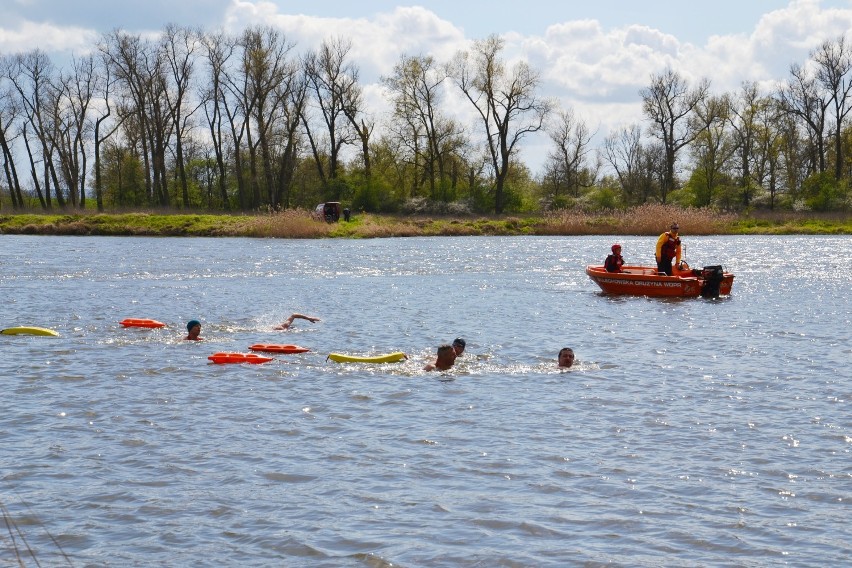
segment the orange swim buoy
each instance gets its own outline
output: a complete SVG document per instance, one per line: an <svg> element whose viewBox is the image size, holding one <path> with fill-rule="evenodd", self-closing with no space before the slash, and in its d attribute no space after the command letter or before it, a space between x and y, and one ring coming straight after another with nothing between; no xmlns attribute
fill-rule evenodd
<svg viewBox="0 0 852 568"><path fill-rule="evenodd" d="M119 322L122 326L129 327L154 328L160 328L165 327L165 324L156 320L150 319L131 318L127 318Z"/></svg>
<svg viewBox="0 0 852 568"><path fill-rule="evenodd" d="M257 344L249 346L249 350L253 351L290 354L297 353L302 353L310 351L310 349L300 346L287 344L288 345L276 344Z"/></svg>
<svg viewBox="0 0 852 568"><path fill-rule="evenodd" d="M257 364L269 362L273 360L273 358L259 355L252 353L233 353L219 352L208 357L208 359L217 364L234 363L246 363Z"/></svg>

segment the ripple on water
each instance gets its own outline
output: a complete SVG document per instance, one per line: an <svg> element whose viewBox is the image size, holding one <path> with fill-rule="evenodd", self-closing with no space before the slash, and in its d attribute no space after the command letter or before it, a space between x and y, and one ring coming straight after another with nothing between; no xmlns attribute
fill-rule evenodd
<svg viewBox="0 0 852 568"><path fill-rule="evenodd" d="M6 238L0 283L16 292L10 300L18 320L57 328L62 338L3 337L0 377L3 503L44 566L63 563L51 534L75 563L194 565L213 556L225 564L355 566L729 565L827 565L852 556L845 504L850 497L849 354L850 302L838 238L690 237L694 265L722 262L737 275L732 296L716 301L608 297L596 291L581 270L609 248L610 237L565 238L389 239L358 242L237 239ZM300 343L312 351L261 365L210 365L206 357L215 351L241 351L260 341ZM463 336L469 348L449 373L423 372L438 344ZM331 364L328 352L382 353L402 350L410 360L394 365ZM163 330L126 330L117 323L125 317L153 317L169 324ZM294 311L321 316L317 324L298 321L292 333L270 329ZM205 342L183 342L185 320L201 319ZM568 372L555 368L556 353L567 344L579 358ZM653 238L619 238L626 250L651 250ZM767 265L756 265L743 251L757 248L771 256ZM827 260L828 275L809 270L813 254ZM7 541L0 541L0 556L12 558Z"/></svg>

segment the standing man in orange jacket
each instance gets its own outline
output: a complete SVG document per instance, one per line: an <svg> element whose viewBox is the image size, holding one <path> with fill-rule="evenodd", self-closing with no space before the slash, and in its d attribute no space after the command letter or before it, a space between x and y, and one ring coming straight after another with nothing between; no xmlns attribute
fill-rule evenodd
<svg viewBox="0 0 852 568"><path fill-rule="evenodd" d="M678 235L679 227L677 223L673 223L668 231L660 235L656 245L656 258L658 271L666 274L672 276L672 259L676 259L676 263L680 263L682 252L680 239Z"/></svg>

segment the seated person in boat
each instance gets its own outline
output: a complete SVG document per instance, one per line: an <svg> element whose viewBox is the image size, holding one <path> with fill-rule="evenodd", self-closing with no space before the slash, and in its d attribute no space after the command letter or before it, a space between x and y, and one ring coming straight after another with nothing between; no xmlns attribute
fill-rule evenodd
<svg viewBox="0 0 852 568"><path fill-rule="evenodd" d="M672 274L672 259L676 259L676 263L680 263L682 252L680 239L678 235L679 227L677 223L673 223L668 231L662 233L658 239L656 246L656 259L658 272L671 276Z"/></svg>
<svg viewBox="0 0 852 568"><path fill-rule="evenodd" d="M456 357L461 356L464 351L466 346L466 341L462 338L457 338L452 342L452 346L455 352Z"/></svg>
<svg viewBox="0 0 852 568"><path fill-rule="evenodd" d="M453 366L456 358L456 352L451 344L443 344L437 348L437 357L435 362L426 365L423 370L425 371L442 370L440 371L447 370Z"/></svg>
<svg viewBox="0 0 852 568"><path fill-rule="evenodd" d="M198 320L192 320L187 323L188 334L185 338L185 340L200 341L204 339L200 337L201 325Z"/></svg>
<svg viewBox="0 0 852 568"><path fill-rule="evenodd" d="M304 314L293 313L281 324L272 329L279 330L286 330L290 328L295 319L302 319L307 320L311 322L317 322L321 320L317 317L302 315Z"/></svg>
<svg viewBox="0 0 852 568"><path fill-rule="evenodd" d="M558 356L558 368L569 368L573 365L575 357L574 353L572 349L568 347L564 347L559 351Z"/></svg>
<svg viewBox="0 0 852 568"><path fill-rule="evenodd" d="M604 265L606 271L616 273L623 272L622 267L624 264L624 260L621 254L621 244L614 244L611 248L612 253L606 257Z"/></svg>

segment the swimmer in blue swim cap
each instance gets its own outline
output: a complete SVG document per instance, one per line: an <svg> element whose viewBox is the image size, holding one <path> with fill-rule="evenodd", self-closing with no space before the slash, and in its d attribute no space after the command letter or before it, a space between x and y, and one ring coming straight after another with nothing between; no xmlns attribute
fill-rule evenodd
<svg viewBox="0 0 852 568"><path fill-rule="evenodd" d="M192 320L187 323L188 334L185 338L185 340L201 341L204 338L199 337L201 329L201 323L197 320Z"/></svg>
<svg viewBox="0 0 852 568"><path fill-rule="evenodd" d="M466 347L466 341L462 338L456 338L452 343L452 345L457 357L462 355Z"/></svg>

